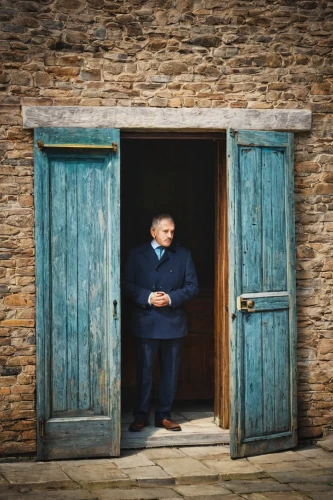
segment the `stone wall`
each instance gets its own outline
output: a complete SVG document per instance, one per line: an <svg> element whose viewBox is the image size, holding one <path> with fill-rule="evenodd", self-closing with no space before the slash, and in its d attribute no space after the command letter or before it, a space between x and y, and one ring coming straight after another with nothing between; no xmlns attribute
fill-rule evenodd
<svg viewBox="0 0 333 500"><path fill-rule="evenodd" d="M0 225L0 304L0 454L35 452L35 338L34 239L32 131L22 129L21 105L136 106L167 107L211 107L264 109L311 108L315 114L311 133L297 134L295 144L295 192L296 200L299 367L299 424L301 437L316 437L332 426L333 356L332 336L333 326L332 300L333 268L332 244L333 224L333 53L333 1L257 0L34 0L2 0L0 14L0 98L1 102L0 131L1 220Z"/></svg>

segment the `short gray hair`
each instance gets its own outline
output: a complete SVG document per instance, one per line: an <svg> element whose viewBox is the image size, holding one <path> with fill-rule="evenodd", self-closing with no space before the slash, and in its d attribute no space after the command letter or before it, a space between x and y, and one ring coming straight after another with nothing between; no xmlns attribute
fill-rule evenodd
<svg viewBox="0 0 333 500"><path fill-rule="evenodd" d="M161 221L165 219L170 220L175 226L174 220L171 215L164 213L157 215L152 219L152 222L151 227L155 228L159 225Z"/></svg>

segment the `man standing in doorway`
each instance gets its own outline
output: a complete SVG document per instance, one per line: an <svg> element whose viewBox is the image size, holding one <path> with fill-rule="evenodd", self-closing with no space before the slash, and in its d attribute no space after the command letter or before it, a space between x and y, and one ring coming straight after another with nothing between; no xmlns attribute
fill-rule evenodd
<svg viewBox="0 0 333 500"><path fill-rule="evenodd" d="M198 286L196 272L189 250L173 244L175 225L171 215L162 214L153 218L151 229L152 241L136 248L131 251L125 270L123 284L125 293L133 300L132 329L136 345L136 359L137 401L134 411L134 420L129 427L129 431L136 432L140 431L149 424L150 400L154 362L159 352L160 378L158 388L158 399L155 411L155 426L164 428L171 431L180 431L182 426L171 420L171 408L176 393L182 341L187 332L187 324L184 303L198 295Z"/></svg>

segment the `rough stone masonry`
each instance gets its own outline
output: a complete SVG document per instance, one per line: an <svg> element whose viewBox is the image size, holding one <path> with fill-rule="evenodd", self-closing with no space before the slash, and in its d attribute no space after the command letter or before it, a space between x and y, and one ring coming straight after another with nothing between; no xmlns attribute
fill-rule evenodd
<svg viewBox="0 0 333 500"><path fill-rule="evenodd" d="M251 0L1 0L0 17L0 97L1 101L0 132L1 219L0 224L0 304L0 453L7 455L35 452L35 310L33 178L33 132L22 128L21 106L65 105L78 106L184 107L268 109L312 108L314 118L311 132L295 134L295 192L296 202L299 372L298 389L300 437L317 437L332 427L333 361L333 317L332 306L333 262L332 245L333 223L333 1Z"/></svg>

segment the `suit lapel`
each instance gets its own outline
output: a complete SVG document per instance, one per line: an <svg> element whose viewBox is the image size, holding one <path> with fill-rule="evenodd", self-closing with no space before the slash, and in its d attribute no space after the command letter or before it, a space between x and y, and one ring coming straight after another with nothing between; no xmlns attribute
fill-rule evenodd
<svg viewBox="0 0 333 500"><path fill-rule="evenodd" d="M159 261L155 251L151 245L152 244L148 244L146 249L143 252L145 256L152 266L152 267L156 268L157 264L159 264L160 261Z"/></svg>
<svg viewBox="0 0 333 500"><path fill-rule="evenodd" d="M173 247L167 248L166 248L162 257L159 261L155 251L151 245L152 244L147 244L147 246L143 251L143 253L147 259L150 263L155 269L167 261L170 260L171 255L176 251Z"/></svg>

